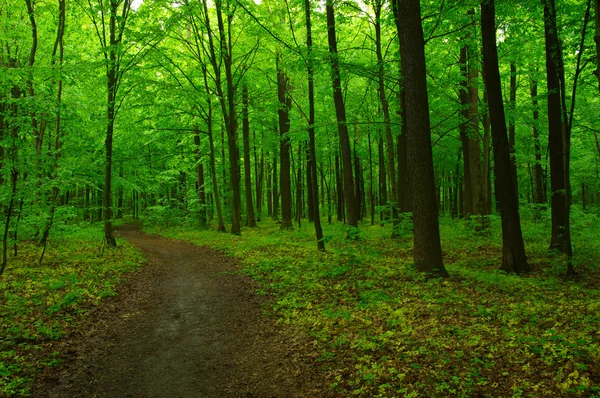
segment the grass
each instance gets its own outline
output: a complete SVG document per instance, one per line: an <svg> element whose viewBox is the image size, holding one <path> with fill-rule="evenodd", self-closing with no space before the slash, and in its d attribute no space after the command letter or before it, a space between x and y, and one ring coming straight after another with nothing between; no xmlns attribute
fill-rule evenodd
<svg viewBox="0 0 600 398"><path fill-rule="evenodd" d="M471 222L441 219L441 231L445 262L451 277L445 280L429 279L414 271L411 261L412 241L406 231L404 239L390 240L390 227L361 225L359 242L347 241L343 225L325 225L327 252L317 252L312 225L307 223L292 231L281 231L273 221L263 221L258 228L244 229L242 237L185 227L162 229L147 227L147 231L220 249L240 259L242 270L260 283L261 293L272 297L272 314L288 326L310 336L314 345L309 348L315 352L327 376L331 388L345 396L385 397L510 396L600 396L600 294L598 290L600 244L594 229L599 217L580 213L574 215L573 242L576 252L574 263L579 275L575 280L564 279L564 259L547 251L549 228L547 219L534 224L526 208L523 213L526 248L533 271L529 276L521 277L500 272L501 240L499 220L493 218L490 236L475 236Z"/></svg>
<svg viewBox="0 0 600 398"><path fill-rule="evenodd" d="M60 339L76 328L93 307L100 305L104 298L116 295L116 288L126 275L140 267L144 259L139 251L120 239L118 249L109 249L102 246L100 227L68 227L50 240L43 264L39 265L40 247L28 242L19 243L19 257L10 257L6 271L0 278L0 396L28 396L34 375L43 368L59 365L58 353L53 351L52 342Z"/></svg>

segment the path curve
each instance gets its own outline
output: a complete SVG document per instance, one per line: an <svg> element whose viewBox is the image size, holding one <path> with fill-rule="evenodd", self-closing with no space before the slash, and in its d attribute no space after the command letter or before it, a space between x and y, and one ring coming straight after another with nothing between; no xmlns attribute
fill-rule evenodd
<svg viewBox="0 0 600 398"><path fill-rule="evenodd" d="M274 322L261 313L261 299L253 293L251 281L247 277L233 273L235 261L215 250L145 234L136 225L120 229L120 235L146 252L149 262L132 280L120 297L114 300L92 318L88 330L71 342L62 343L67 362L59 371L41 376L35 386L34 396L43 397L195 397L320 397L328 395L314 359L301 348L307 342L285 336Z"/></svg>

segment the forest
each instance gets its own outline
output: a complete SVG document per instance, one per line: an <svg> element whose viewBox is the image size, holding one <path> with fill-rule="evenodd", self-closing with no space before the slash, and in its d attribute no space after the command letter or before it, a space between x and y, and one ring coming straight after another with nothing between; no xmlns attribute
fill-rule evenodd
<svg viewBox="0 0 600 398"><path fill-rule="evenodd" d="M323 387L313 396L515 396L600 396L600 237L600 138L600 0L128 0L0 0L0 237L2 241L0 272L0 396L36 396L36 386L70 361L63 347L142 274L155 254L129 238L128 226L140 224L144 235L212 248L232 259L239 277L249 278L269 318L318 371Z"/></svg>

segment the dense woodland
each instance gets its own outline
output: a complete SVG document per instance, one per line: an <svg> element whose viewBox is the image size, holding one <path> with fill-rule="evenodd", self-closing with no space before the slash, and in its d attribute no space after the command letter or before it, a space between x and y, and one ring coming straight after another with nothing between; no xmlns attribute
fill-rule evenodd
<svg viewBox="0 0 600 398"><path fill-rule="evenodd" d="M572 245L572 222L596 214L600 205L598 115L600 111L600 0L465 1L461 0L360 0L315 2L290 0L163 0L139 2L128 0L0 0L0 190L2 254L1 274L9 275L21 242L36 242L35 261L41 264L48 244L76 225L103 225L105 251L116 245L112 223L123 218L142 219L150 225L255 236L254 229L277 222L279 239L314 227L311 250L327 251L342 227L345 245L354 249L376 227L386 244L411 240L410 259L416 270L442 277L452 276L443 263L449 250L440 243L440 231L465 230L465 240L498 238L500 255L490 268L525 276L545 266L526 250L521 225L533 225L536 241L556 264L557 275L575 279L591 270L572 260L579 250L595 243L581 239Z"/></svg>

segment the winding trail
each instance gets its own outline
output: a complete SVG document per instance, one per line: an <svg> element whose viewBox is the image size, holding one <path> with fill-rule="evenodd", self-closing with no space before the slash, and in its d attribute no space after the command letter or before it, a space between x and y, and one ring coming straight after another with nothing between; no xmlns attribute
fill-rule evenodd
<svg viewBox="0 0 600 398"><path fill-rule="evenodd" d="M39 377L34 389L34 397L217 397L320 397L328 395L314 358L305 349L306 339L292 338L261 312L261 299L254 294L250 278L230 272L235 270L235 261L214 250L142 233L136 225L120 229L120 235L146 252L149 262L122 290L118 298L113 299L92 316L87 329L73 339L61 344L64 366Z"/></svg>

